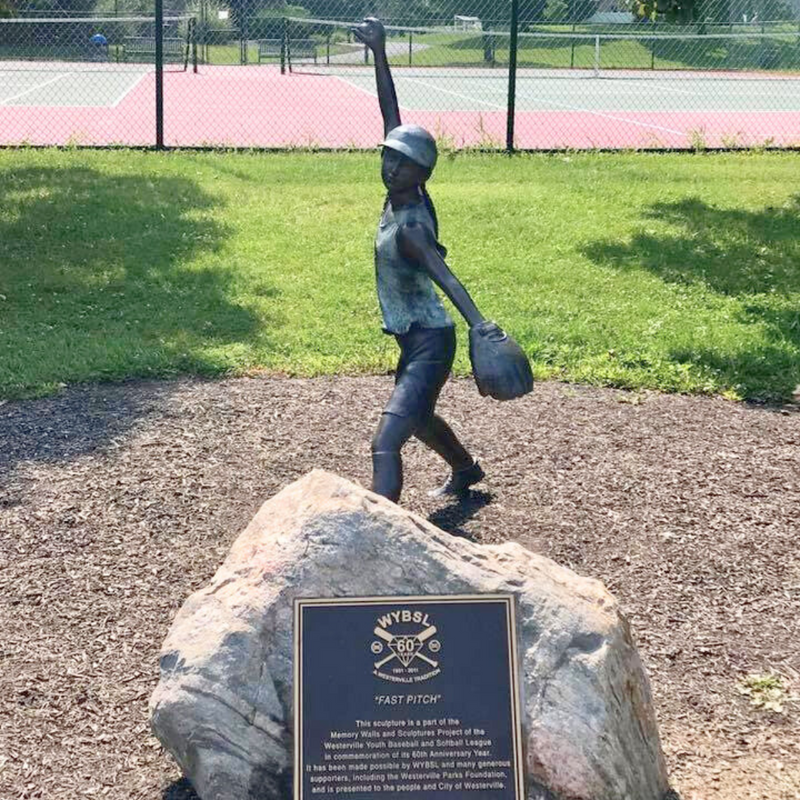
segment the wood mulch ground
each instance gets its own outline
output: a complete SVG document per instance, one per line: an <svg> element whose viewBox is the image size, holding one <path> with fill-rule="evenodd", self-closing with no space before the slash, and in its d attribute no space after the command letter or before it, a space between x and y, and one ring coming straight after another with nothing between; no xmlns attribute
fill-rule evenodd
<svg viewBox="0 0 800 800"><path fill-rule="evenodd" d="M188 594L207 581L239 532L266 498L316 466L368 485L370 436L392 384L389 376L303 380L263 377L209 382L194 380L73 387L50 399L0 404L0 799L132 798L154 800L194 797L148 730L147 701L157 681L157 653L175 613ZM439 408L481 457L489 478L465 503L434 501L424 494L446 474L440 462L417 443L408 444L405 505L455 534L486 543L511 539L607 584L627 611L651 680L663 743L675 789L683 800L795 800L800 797L800 702L790 699L779 714L752 705L736 684L745 673L778 672L790 694L800 695L800 555L800 414L794 406L777 409L750 407L710 398L640 394L548 383L520 402L501 404L481 399L470 381L451 381Z"/></svg>

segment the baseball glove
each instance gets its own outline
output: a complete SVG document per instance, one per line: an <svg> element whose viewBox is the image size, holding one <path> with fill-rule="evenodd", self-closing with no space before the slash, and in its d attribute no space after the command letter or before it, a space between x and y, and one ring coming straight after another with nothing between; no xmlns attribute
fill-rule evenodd
<svg viewBox="0 0 800 800"><path fill-rule="evenodd" d="M469 333L469 350L475 381L482 396L488 395L498 400L512 400L533 391L533 376L529 360L519 345L494 322L484 321L470 328Z"/></svg>

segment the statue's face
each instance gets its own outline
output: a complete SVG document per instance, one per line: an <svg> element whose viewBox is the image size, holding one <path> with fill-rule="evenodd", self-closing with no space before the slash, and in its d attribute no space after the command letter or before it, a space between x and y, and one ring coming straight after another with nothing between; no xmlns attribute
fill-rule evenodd
<svg viewBox="0 0 800 800"><path fill-rule="evenodd" d="M381 175L383 183L390 192L399 192L419 185L427 179L429 173L425 169L399 152L388 147L384 147L382 153L382 166Z"/></svg>

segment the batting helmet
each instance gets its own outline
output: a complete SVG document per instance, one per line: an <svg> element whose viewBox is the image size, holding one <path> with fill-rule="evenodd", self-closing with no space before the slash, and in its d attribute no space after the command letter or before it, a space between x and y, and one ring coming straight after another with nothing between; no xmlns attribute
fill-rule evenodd
<svg viewBox="0 0 800 800"><path fill-rule="evenodd" d="M412 124L405 124L397 127L390 131L382 144L401 153L416 163L430 170L434 168L437 158L437 152L436 143L432 135L422 127Z"/></svg>

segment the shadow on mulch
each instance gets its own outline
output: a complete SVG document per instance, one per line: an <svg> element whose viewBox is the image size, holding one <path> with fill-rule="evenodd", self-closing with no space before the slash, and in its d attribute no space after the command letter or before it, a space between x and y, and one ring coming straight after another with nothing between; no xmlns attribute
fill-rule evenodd
<svg viewBox="0 0 800 800"><path fill-rule="evenodd" d="M467 495L458 498L449 505L432 513L428 517L428 521L452 535L474 541L474 535L463 527L465 522L471 519L478 511L491 503L494 496L488 492L477 490L472 490Z"/></svg>
<svg viewBox="0 0 800 800"><path fill-rule="evenodd" d="M679 363L695 364L725 376L728 384L741 386L743 395L754 400L780 401L789 399L800 382L800 364L794 354L800 349L800 319L794 298L800 290L800 239L796 236L800 223L800 195L796 195L788 206L749 210L714 207L698 198L656 203L641 213L643 219L670 223L679 233L639 232L626 243L598 240L584 248L584 254L596 262L630 270L646 269L669 284L702 285L719 296L739 299L741 303L737 315L739 323L763 327L769 343L727 352L701 346L671 352L671 359Z"/></svg>
<svg viewBox="0 0 800 800"><path fill-rule="evenodd" d="M10 403L0 409L0 489L7 482L18 461L34 461L46 463L62 463L81 456L106 449L116 439L121 439L138 421L155 413L163 417L165 400L173 393L172 385L162 381L157 384L135 383L123 384L98 392L96 387L73 387L63 394L31 403L23 401ZM0 506L9 505L10 501L0 498Z"/></svg>

